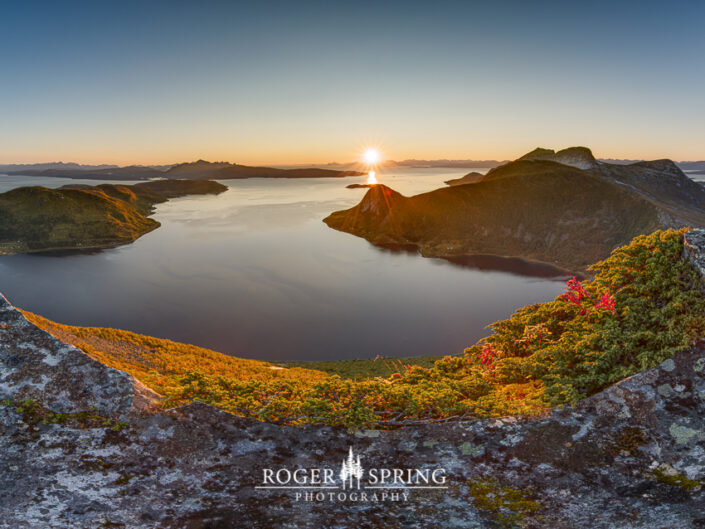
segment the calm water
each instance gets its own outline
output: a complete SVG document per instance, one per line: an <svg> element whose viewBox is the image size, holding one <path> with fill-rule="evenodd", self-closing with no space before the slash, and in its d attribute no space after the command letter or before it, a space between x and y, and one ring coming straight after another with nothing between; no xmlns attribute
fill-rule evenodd
<svg viewBox="0 0 705 529"><path fill-rule="evenodd" d="M488 333L484 326L506 316L527 303L552 299L563 290L562 278L547 278L545 268L528 267L518 261L499 261L484 257L448 262L403 252L377 249L362 239L330 229L321 220L331 212L356 205L367 189L345 189L346 184L364 182L363 178L338 179L225 181L230 190L218 196L184 197L158 206L155 217L163 226L128 246L89 253L56 253L0 257L0 290L12 303L60 322L81 325L114 327L195 344L244 357L272 360L314 360L458 353ZM381 181L407 195L428 191L444 185L442 181L464 175L464 170L410 169L393 176L382 176ZM0 176L0 192L22 185L47 185L55 187L77 180Z"/></svg>

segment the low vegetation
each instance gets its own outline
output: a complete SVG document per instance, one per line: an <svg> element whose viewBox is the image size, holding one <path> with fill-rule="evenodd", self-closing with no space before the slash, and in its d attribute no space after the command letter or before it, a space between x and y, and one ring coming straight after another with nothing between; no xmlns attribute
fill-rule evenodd
<svg viewBox="0 0 705 529"><path fill-rule="evenodd" d="M239 415L284 424L320 423L353 427L392 427L420 422L448 421L462 418L544 413L548 407L572 402L595 393L617 381L662 362L705 334L705 303L702 280L682 256L684 230L668 230L637 237L631 243L615 250L609 258L590 267L595 279L581 282L574 278L568 283L566 293L552 301L523 307L508 319L492 324L493 333L458 356L444 357L427 367L402 363L396 372L361 379L361 373L339 368L337 375L295 367L280 370L267 363L233 358L203 349L114 330L65 327L32 315L27 315L41 327L78 346L97 359L131 373L165 397L165 406L199 400Z"/></svg>
<svg viewBox="0 0 705 529"><path fill-rule="evenodd" d="M46 425L52 424L69 426L73 428L87 429L90 428L105 428L114 431L120 431L128 427L128 424L109 417L105 417L94 411L86 411L71 413L58 413L43 407L39 402L30 399L17 402L6 400L0 401L0 405L9 407L14 409L17 413L21 414L23 422L34 432L41 424Z"/></svg>
<svg viewBox="0 0 705 529"><path fill-rule="evenodd" d="M541 512L543 508L541 504L534 499L536 494L532 491L523 490L501 485L496 479L486 478L469 483L471 497L475 506L480 510L489 515L501 528L508 528L523 527L524 518Z"/></svg>
<svg viewBox="0 0 705 529"><path fill-rule="evenodd" d="M334 361L312 361L283 363L277 364L283 367L301 367L320 371L347 379L359 379L377 377L387 378L396 373L402 372L410 366L432 367L434 363L444 357L440 355L427 355L416 357L390 358L379 356L373 359L358 359Z"/></svg>

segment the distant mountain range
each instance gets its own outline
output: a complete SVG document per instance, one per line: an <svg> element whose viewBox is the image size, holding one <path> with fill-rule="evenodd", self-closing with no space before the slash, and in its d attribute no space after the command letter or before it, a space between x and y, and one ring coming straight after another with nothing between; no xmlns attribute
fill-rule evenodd
<svg viewBox="0 0 705 529"><path fill-rule="evenodd" d="M545 262L576 271L583 271L591 264L608 256L611 250L638 235L650 233L659 228L675 228L683 226L705 226L705 188L688 178L670 159L628 164L605 163L595 159L588 148L576 147L556 152L548 149L537 149L511 162L492 169L481 178L471 174L469 182L406 198L383 184L372 187L356 207L331 214L325 221L332 228L358 235L377 245L415 247L426 257L454 257L479 254L513 257Z"/></svg>
<svg viewBox="0 0 705 529"><path fill-rule="evenodd" d="M75 171L96 171L119 168L119 165L109 164L90 165L88 164L80 164L72 162L46 162L48 163L24 164L0 164L0 173L27 171L60 170ZM132 168L148 168L160 170L168 170L173 165L155 165L147 166L133 165Z"/></svg>
<svg viewBox="0 0 705 529"><path fill-rule="evenodd" d="M445 168L492 168L507 162L508 160L501 161L495 160L449 160L445 159L437 160L428 160L406 159L408 160L396 161L392 160L385 162L385 166L412 167Z"/></svg>
<svg viewBox="0 0 705 529"><path fill-rule="evenodd" d="M180 178L228 179L258 177L293 178L351 176L364 174L350 169L360 167L356 162L338 163L334 162L319 166L315 165L280 168L247 166L225 162L199 161L178 164L117 166L109 164L87 165L69 162L55 162L31 164L0 164L0 174L91 179L140 180L164 177L174 177L178 174ZM438 159L434 160L407 159L402 161L388 160L384 162L384 167L490 169L508 163L509 160ZM682 170L699 174L705 174L705 161L675 162ZM633 164L644 160L618 159L598 159L598 161L616 165Z"/></svg>
<svg viewBox="0 0 705 529"><path fill-rule="evenodd" d="M511 160L480 160L464 159L450 160L446 159L434 160L426 160L408 159L399 161L389 160L384 162L384 167L404 167L427 168L467 168L469 169L494 168L509 162ZM682 162L674 162L684 171L705 171L705 161L684 161ZM644 161L636 159L622 159L600 158L596 160L615 165L626 165ZM351 162L346 164L333 163L327 165L331 167L353 167L355 164Z"/></svg>
<svg viewBox="0 0 705 529"><path fill-rule="evenodd" d="M360 176L367 174L357 171L325 169L313 167L305 168L284 169L267 167L255 167L222 162L199 161L167 166L130 166L122 167L106 165L87 166L70 163L56 163L25 165L8 165L0 166L0 172L11 175L35 176L101 180L147 180L159 178L173 178L199 180L213 179L274 178L310 178Z"/></svg>

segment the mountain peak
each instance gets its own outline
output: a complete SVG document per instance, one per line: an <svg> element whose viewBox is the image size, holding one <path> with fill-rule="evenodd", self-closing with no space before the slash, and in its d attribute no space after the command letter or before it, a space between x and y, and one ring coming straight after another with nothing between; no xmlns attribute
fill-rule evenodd
<svg viewBox="0 0 705 529"><path fill-rule="evenodd" d="M660 159L656 160L637 162L630 165L653 170L670 176L685 177L685 175L676 163L669 159Z"/></svg>
<svg viewBox="0 0 705 529"><path fill-rule="evenodd" d="M385 216L389 214L391 206L391 202L403 197L404 196L383 184L372 184L360 203L360 208L362 212L371 212L375 214Z"/></svg>
<svg viewBox="0 0 705 529"><path fill-rule="evenodd" d="M538 148L530 152L519 158L519 160L534 160L551 161L574 167L581 169L591 169L598 165L590 149L582 146L574 146L556 152L552 149Z"/></svg>

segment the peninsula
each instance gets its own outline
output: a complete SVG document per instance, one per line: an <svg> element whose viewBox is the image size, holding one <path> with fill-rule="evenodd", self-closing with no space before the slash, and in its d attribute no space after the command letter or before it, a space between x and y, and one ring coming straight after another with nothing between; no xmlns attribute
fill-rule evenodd
<svg viewBox="0 0 705 529"><path fill-rule="evenodd" d="M330 227L362 237L377 245L416 247L426 257L452 257L481 254L521 258L548 263L576 271L584 271L588 265L608 256L612 250L637 236L662 228L677 228L685 226L705 226L705 189L690 179L670 159L621 165L597 161L588 148L575 147L559 151L537 149L514 161L493 169L481 177L471 174L470 183L450 182L451 186L407 198L382 184L372 187L357 206L347 210L335 212L324 220Z"/></svg>
<svg viewBox="0 0 705 529"><path fill-rule="evenodd" d="M228 188L217 182L205 180L157 180L133 185L118 185L104 184L95 186L71 185L56 189L37 186L19 188L0 194L0 255L56 250L111 247L131 242L160 226L159 222L149 217L154 211L154 205L181 196L197 194L219 194Z"/></svg>

